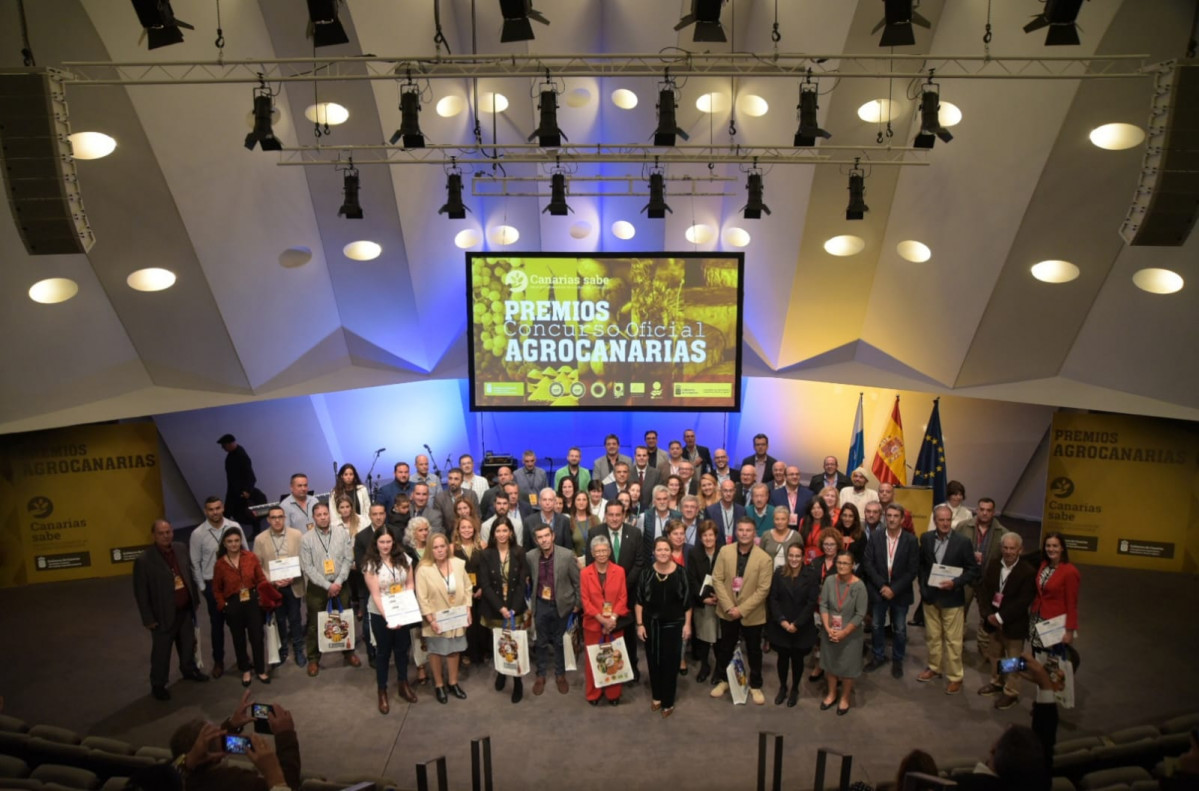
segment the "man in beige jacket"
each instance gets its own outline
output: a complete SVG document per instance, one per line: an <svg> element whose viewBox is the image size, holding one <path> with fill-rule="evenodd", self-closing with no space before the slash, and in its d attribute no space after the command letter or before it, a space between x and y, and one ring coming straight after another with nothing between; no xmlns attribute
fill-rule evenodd
<svg viewBox="0 0 1199 791"><path fill-rule="evenodd" d="M287 526L285 510L277 505L270 508L267 515L268 531L259 535L254 543L254 550L268 578L281 594L282 602L274 614L280 637L279 658L281 663L286 661L289 643L294 647L294 657L297 665L303 667L307 661L305 654L305 635L301 619L301 604L304 599L304 579L299 572L293 577L274 579L271 566L272 561L291 560L298 563L302 535L299 530Z"/></svg>
<svg viewBox="0 0 1199 791"><path fill-rule="evenodd" d="M728 666L740 639L744 634L750 674L750 694L755 704L762 705L766 702L762 690L762 634L773 571L771 558L755 544L756 528L752 519L743 516L736 524L736 542L722 547L714 563L713 578L717 600L716 613L720 621L719 637L716 646L716 669L721 672ZM727 681L720 681L711 692L711 697L720 698L729 688Z"/></svg>

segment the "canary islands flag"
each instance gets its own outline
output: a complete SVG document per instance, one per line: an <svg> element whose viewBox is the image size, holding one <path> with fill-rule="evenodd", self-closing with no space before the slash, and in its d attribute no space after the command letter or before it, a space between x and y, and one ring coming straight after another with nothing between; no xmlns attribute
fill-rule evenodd
<svg viewBox="0 0 1199 791"><path fill-rule="evenodd" d="M864 465L863 406L863 394L860 394L853 428L851 436L851 443L849 451L847 469L852 471Z"/></svg>
<svg viewBox="0 0 1199 791"><path fill-rule="evenodd" d="M897 394L889 420L884 429L873 459L871 470L880 483L890 483L894 485L904 486L907 482L905 449L902 423L899 406L899 397Z"/></svg>

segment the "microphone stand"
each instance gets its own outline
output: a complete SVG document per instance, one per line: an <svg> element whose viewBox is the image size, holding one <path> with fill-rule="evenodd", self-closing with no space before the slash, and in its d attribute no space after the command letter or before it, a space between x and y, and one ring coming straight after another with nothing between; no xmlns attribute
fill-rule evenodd
<svg viewBox="0 0 1199 791"><path fill-rule="evenodd" d="M370 499L372 503L376 501L378 492L378 488L373 478L373 469L382 453L386 449L379 449L375 454L371 467L368 472L366 485L370 494Z"/></svg>

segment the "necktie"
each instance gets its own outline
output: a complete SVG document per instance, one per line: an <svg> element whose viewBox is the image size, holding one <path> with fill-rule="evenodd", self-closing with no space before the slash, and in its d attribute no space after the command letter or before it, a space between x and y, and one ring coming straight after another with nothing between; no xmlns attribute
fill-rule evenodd
<svg viewBox="0 0 1199 791"><path fill-rule="evenodd" d="M644 471L639 469L638 474L638 479L639 483L644 483Z"/></svg>
<svg viewBox="0 0 1199 791"><path fill-rule="evenodd" d="M611 534L613 549L613 561L618 561L620 550L620 533L617 531L612 531Z"/></svg>

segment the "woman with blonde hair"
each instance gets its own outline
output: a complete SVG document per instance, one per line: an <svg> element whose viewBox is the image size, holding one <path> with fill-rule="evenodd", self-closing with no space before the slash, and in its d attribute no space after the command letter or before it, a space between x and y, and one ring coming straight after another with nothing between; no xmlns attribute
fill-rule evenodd
<svg viewBox="0 0 1199 791"><path fill-rule="evenodd" d="M458 684L460 654L467 648L466 628L443 629L437 622L437 615L450 608L467 607L467 626L471 624L470 605L473 599L473 588L463 560L453 556L448 538L439 532L430 538L427 550L421 560L416 572L416 593L423 620L422 635L426 643L435 686L435 694L439 703L445 704L451 694L458 699L466 699L467 695Z"/></svg>

